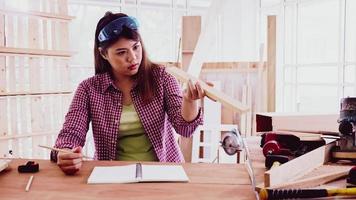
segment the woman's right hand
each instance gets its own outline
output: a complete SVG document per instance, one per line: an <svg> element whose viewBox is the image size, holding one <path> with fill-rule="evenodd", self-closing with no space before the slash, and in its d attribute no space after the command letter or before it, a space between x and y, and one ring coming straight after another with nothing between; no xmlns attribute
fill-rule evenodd
<svg viewBox="0 0 356 200"><path fill-rule="evenodd" d="M82 165L82 156L83 158L82 151L82 147L78 146L69 151L73 152L72 153L68 153L58 152L57 159L57 164L65 174L70 175L72 175L79 171Z"/></svg>

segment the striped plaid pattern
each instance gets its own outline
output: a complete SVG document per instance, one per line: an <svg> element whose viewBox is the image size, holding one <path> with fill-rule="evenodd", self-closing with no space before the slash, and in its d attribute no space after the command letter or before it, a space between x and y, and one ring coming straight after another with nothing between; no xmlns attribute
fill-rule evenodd
<svg viewBox="0 0 356 200"><path fill-rule="evenodd" d="M63 127L59 134L55 144L55 148L73 148L77 146L84 146L86 135L90 121L92 124L93 135L95 146L95 158L99 160L114 160L116 157L116 144L118 136L118 128L123 107L122 102L123 95L115 86L109 74L105 73L94 76L84 81L78 86L67 114L66 115ZM193 133L197 126L203 123L202 116L202 110L200 109L197 118L191 122L186 121L181 117L182 96L182 92L176 79L165 71L165 67L158 67L153 69L158 88L155 98L149 103L145 105L137 90L138 84L134 85L131 95L134 105L146 133L154 148L156 154L160 162L184 162L184 158L174 137L173 127L177 133L185 137L190 137ZM56 152L51 152L51 159L55 161L57 157Z"/></svg>

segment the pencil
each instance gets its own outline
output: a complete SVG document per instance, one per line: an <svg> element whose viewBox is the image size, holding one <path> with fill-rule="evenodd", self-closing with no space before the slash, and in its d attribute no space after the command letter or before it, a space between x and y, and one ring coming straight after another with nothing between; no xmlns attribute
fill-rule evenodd
<svg viewBox="0 0 356 200"><path fill-rule="evenodd" d="M35 176L31 175L26 186L25 191L28 192L32 183L34 177Z"/></svg>
<svg viewBox="0 0 356 200"><path fill-rule="evenodd" d="M68 150L56 148L51 147L42 145L38 145L39 147L48 149L60 152L67 153L73 153L73 152ZM88 156L83 155L83 158L89 159L93 160L93 158Z"/></svg>

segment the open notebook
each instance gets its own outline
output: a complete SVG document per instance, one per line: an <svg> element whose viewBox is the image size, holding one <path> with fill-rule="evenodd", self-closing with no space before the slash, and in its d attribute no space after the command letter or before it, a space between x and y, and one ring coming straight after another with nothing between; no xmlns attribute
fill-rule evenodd
<svg viewBox="0 0 356 200"><path fill-rule="evenodd" d="M90 184L117 183L124 183L147 182L188 182L189 180L182 166L178 165L147 165L139 163L134 164L122 166L113 166L99 167L95 167L92 172L88 179L87 183Z"/></svg>

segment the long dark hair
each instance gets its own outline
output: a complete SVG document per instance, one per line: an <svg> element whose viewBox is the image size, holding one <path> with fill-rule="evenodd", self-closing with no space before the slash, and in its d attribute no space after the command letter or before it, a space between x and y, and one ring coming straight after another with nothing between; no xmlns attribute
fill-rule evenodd
<svg viewBox="0 0 356 200"><path fill-rule="evenodd" d="M142 60L137 74L132 77L137 80L138 88L140 94L145 103L148 103L154 97L155 93L157 87L154 79L152 68L158 66L157 64L150 61L147 55L141 36L138 31L124 27L121 33L115 38L111 40L99 43L98 36L100 31L104 27L109 23L114 20L123 17L127 17L127 15L122 13L118 13L106 12L104 16L100 19L97 25L95 33L94 51L95 65L95 74L109 73L113 79L112 68L110 64L107 60L102 57L99 51L99 47L106 53L107 49L121 38L124 38L141 42L142 50Z"/></svg>

